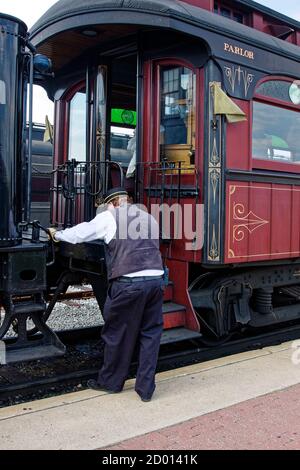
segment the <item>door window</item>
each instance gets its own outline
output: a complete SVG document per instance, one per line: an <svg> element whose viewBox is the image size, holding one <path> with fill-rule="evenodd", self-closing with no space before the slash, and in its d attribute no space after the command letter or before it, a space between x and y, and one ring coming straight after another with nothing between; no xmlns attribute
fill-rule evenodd
<svg viewBox="0 0 300 470"><path fill-rule="evenodd" d="M80 162L86 161L86 95L85 91L78 91L73 97L70 101L69 110L69 130L68 153L68 160L75 159Z"/></svg>
<svg viewBox="0 0 300 470"><path fill-rule="evenodd" d="M171 65L167 66L162 66L160 70L160 129L159 127L160 154L161 160L165 160L171 162L181 162L185 165L189 165L194 163L193 159L195 148L195 75L191 69L180 66Z"/></svg>

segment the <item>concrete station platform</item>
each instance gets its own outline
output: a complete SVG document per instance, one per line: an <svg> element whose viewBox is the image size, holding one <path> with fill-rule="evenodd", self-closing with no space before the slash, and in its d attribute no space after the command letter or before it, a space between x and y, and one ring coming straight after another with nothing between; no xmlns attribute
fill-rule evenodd
<svg viewBox="0 0 300 470"><path fill-rule="evenodd" d="M134 381L129 380L122 394L109 394L87 390L6 408L0 410L0 449L113 449L117 450L134 449L186 449L300 449L300 366L291 360L293 355L299 358L300 349L296 351L292 341L281 345L244 353L158 374L156 394L150 403L141 402L133 389Z"/></svg>

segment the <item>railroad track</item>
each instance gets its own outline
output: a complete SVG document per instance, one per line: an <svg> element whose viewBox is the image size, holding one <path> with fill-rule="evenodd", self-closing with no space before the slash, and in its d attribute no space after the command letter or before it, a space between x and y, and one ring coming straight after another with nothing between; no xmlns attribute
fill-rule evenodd
<svg viewBox="0 0 300 470"><path fill-rule="evenodd" d="M103 344L99 341L100 333L100 327L59 333L59 335L67 346L67 352L64 357L0 366L0 407L59 394L84 388L88 379L95 376L102 362ZM300 324L287 326L280 330L266 331L258 335L250 335L246 337L233 339L229 342L211 347L201 346L200 341L185 342L169 345L162 345L157 370L160 372L239 353L279 344L283 342L300 338ZM137 363L133 362L131 369L131 377L133 377Z"/></svg>

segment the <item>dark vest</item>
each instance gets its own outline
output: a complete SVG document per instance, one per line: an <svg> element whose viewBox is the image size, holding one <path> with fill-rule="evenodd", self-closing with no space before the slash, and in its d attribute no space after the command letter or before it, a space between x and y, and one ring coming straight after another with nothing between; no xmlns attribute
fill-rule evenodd
<svg viewBox="0 0 300 470"><path fill-rule="evenodd" d="M128 274L148 269L163 270L161 255L159 249L159 228L157 222L151 215L134 205L127 205L115 208L112 213L115 218L117 227L115 236L106 247L106 259L109 280Z"/></svg>

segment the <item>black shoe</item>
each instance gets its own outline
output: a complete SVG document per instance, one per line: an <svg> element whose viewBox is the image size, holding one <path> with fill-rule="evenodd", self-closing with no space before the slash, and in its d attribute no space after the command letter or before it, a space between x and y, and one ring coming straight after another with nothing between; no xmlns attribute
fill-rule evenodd
<svg viewBox="0 0 300 470"><path fill-rule="evenodd" d="M92 379L91 379L87 381L87 386L90 390L91 389L99 391L103 391L109 393L120 393L120 391L116 391L110 390L98 384L96 380Z"/></svg>
<svg viewBox="0 0 300 470"><path fill-rule="evenodd" d="M141 401L146 402L150 402L151 400L151 398L145 398L141 397Z"/></svg>

